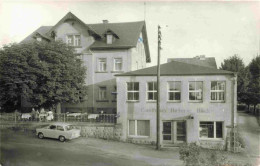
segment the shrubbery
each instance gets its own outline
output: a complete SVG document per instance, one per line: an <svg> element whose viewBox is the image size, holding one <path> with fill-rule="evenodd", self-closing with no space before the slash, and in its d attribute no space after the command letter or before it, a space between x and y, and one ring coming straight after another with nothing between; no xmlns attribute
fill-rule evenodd
<svg viewBox="0 0 260 166"><path fill-rule="evenodd" d="M230 166L230 163L225 155L224 154L226 153L221 153L221 151L217 150L205 149L197 145L195 144L197 143L192 143L188 144L185 144L181 146L179 151L180 157L180 159L184 161L185 166ZM250 166L250 164L247 164L243 166Z"/></svg>

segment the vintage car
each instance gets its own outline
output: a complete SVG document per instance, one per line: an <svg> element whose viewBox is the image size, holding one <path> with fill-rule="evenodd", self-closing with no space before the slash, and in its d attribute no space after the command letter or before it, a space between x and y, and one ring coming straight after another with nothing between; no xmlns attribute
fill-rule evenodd
<svg viewBox="0 0 260 166"><path fill-rule="evenodd" d="M65 140L69 140L80 137L80 130L76 129L72 129L74 128L69 124L68 123L56 122L58 123L53 123L46 127L41 128L37 128L36 131L36 136L37 134L38 138L43 139L45 137L59 139L59 141L64 142Z"/></svg>

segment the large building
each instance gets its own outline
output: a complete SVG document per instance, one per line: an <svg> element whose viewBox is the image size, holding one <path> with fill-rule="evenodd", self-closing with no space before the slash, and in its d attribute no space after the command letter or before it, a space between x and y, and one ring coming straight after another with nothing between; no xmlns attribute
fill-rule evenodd
<svg viewBox="0 0 260 166"><path fill-rule="evenodd" d="M34 41L34 40L43 41L60 40L74 47L76 51L82 59L87 68L86 84L88 87L88 95L85 101L79 104L62 103L61 110L64 112L95 112L116 113L116 81L114 76L115 74L127 72L139 69L145 68L147 63L151 62L147 36L145 21L120 23L110 23L106 20L103 20L103 23L95 24L86 24L70 12L53 26L42 26L26 38L23 42Z"/></svg>
<svg viewBox="0 0 260 166"><path fill-rule="evenodd" d="M225 145L226 137L230 126L232 122L232 117L236 117L236 74L232 72L217 69L214 67L207 67L176 61L172 61L161 65L160 92L160 112L161 140L163 145L172 145L184 142L196 142L202 145L219 146ZM118 98L117 105L117 110L120 115L117 122L122 125L123 132L122 135L122 140L126 141L141 142L156 142L156 111L157 89L157 66L116 75L117 79Z"/></svg>

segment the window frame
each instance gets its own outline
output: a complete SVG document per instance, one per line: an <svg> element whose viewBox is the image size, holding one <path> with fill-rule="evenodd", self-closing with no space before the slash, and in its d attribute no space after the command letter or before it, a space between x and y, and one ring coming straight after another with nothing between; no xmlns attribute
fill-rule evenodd
<svg viewBox="0 0 260 166"><path fill-rule="evenodd" d="M193 81L189 81L188 86L189 102L203 102L203 88L204 84L203 86L203 81ZM201 96L201 100L198 100L196 94L197 93L201 92L199 90L198 88L197 90L197 83L196 85L197 82L201 82L202 83ZM190 85L192 82L196 83L195 84L195 90L190 90ZM190 94L192 93L195 93L195 100L191 100L190 98Z"/></svg>
<svg viewBox="0 0 260 166"><path fill-rule="evenodd" d="M210 84L210 101L213 102L225 102L226 100L226 81L222 81L216 80L218 81L211 81ZM218 83L224 83L224 89L223 90L215 89L212 90L211 88L212 82L216 82L217 84L216 88L217 87L218 89ZM217 93L217 94L221 93L225 94L223 95L224 99L222 100L217 100L219 99L215 100L212 100L212 93ZM217 96L219 96L218 94Z"/></svg>
<svg viewBox="0 0 260 166"><path fill-rule="evenodd" d="M128 122L128 137L143 138L149 138L151 135L151 129L150 120L136 119L129 119ZM139 121L148 121L149 125L149 135L138 135L138 127L137 129L138 125L137 122ZM134 121L134 128L135 130L134 129L135 134L134 135L130 135L130 121Z"/></svg>
<svg viewBox="0 0 260 166"><path fill-rule="evenodd" d="M107 58L98 58L97 62L98 60L97 71L100 72L107 72ZM102 69L101 71L101 67L102 65ZM103 69L105 68L105 70ZM105 64L105 67L104 66Z"/></svg>
<svg viewBox="0 0 260 166"><path fill-rule="evenodd" d="M182 82L180 81L168 81L167 84L167 101L170 102L181 102L182 96L181 97L182 86ZM178 100L170 100L170 93L178 93L179 91L180 94L180 99ZM180 83L180 90L178 91L179 90L170 90L170 83L174 83L174 87L175 87L175 83Z"/></svg>
<svg viewBox="0 0 260 166"><path fill-rule="evenodd" d="M223 140L224 138L224 121L199 121L199 139L202 140ZM201 137L200 133L202 129L201 128L201 122L209 122L213 123L213 128L214 126L213 133L213 138L206 137L205 139L205 137ZM215 124L220 123L222 124L222 134L221 132L222 137L217 138L217 125Z"/></svg>
<svg viewBox="0 0 260 166"><path fill-rule="evenodd" d="M127 101L132 102L136 102L140 100L140 83L138 82L127 82L126 85L126 90L127 96L126 94L127 100ZM133 86L133 90L128 90L128 84L130 84L130 83L133 84L132 88ZM133 99L134 100L129 100L128 94L131 93L133 94ZM135 83L138 84L138 90L139 91L135 90L134 86L135 87L134 85ZM134 96L135 93L138 93L138 100L135 100L134 98L135 94Z"/></svg>
<svg viewBox="0 0 260 166"><path fill-rule="evenodd" d="M99 92L98 92L98 100L101 100L102 101L102 100L107 100L108 98L107 98L107 87L106 86L101 86L99 87ZM103 96L104 95L105 98L101 98L101 96ZM102 95L101 92L103 92L104 94ZM102 89L102 88L105 88L105 89ZM104 92L105 92L105 93Z"/></svg>
<svg viewBox="0 0 260 166"><path fill-rule="evenodd" d="M74 47L81 47L81 35L79 34L66 34L66 41L67 45ZM71 36L71 38L68 37ZM69 42L70 41L72 42Z"/></svg>
<svg viewBox="0 0 260 166"><path fill-rule="evenodd" d="M114 69L112 70L117 71L122 71L123 69L123 62L122 58L114 58ZM116 68L116 64L120 64L115 61L117 60L122 60L120 61L121 67L121 69L117 70Z"/></svg>
<svg viewBox="0 0 260 166"><path fill-rule="evenodd" d="M158 95L157 85L157 81L150 81L146 83L146 101L149 102L157 101ZM153 85L153 90L149 90L149 83L152 83ZM153 99L151 100L149 100L149 93L152 93L153 95Z"/></svg>

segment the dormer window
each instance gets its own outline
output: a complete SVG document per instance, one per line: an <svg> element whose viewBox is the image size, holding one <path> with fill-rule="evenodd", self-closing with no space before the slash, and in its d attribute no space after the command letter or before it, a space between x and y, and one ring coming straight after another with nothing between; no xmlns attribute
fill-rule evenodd
<svg viewBox="0 0 260 166"><path fill-rule="evenodd" d="M67 41L66 41L68 45L73 46L77 46L75 47L80 46L81 46L81 36L79 35L67 35Z"/></svg>
<svg viewBox="0 0 260 166"><path fill-rule="evenodd" d="M112 44L113 40L113 38L112 34L108 34L107 37L107 44Z"/></svg>
<svg viewBox="0 0 260 166"><path fill-rule="evenodd" d="M38 41L42 41L42 38L41 37L37 37L36 40Z"/></svg>

